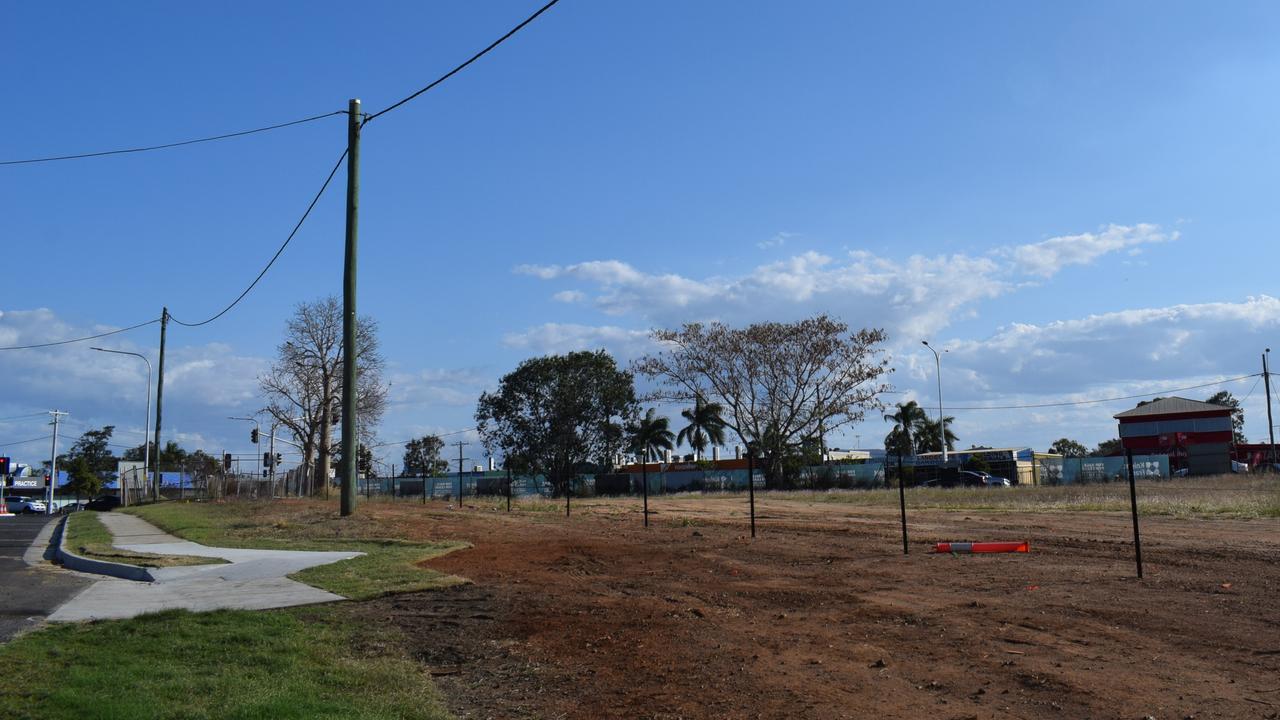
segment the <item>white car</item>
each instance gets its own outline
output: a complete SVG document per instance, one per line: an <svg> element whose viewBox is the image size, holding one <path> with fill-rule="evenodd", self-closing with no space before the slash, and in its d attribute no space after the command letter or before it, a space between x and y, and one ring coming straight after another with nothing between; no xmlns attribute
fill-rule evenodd
<svg viewBox="0 0 1280 720"><path fill-rule="evenodd" d="M5 496L4 501L10 513L37 513L44 514L47 510L47 506L43 501L19 496Z"/></svg>

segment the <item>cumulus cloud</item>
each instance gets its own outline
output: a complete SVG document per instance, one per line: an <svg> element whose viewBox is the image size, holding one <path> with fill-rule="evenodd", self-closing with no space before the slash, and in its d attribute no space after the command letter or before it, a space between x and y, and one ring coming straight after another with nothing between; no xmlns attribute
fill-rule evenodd
<svg viewBox="0 0 1280 720"><path fill-rule="evenodd" d="M595 326L575 324L547 323L519 333L511 333L504 336L503 342L509 347L527 350L540 354L557 353L584 350L606 349L622 360L638 357L654 347L647 331L626 329L613 326Z"/></svg>
<svg viewBox="0 0 1280 720"><path fill-rule="evenodd" d="M147 389L147 366L141 360L128 356L95 352L90 346L95 345L144 354L155 368L158 359L150 344L141 342L155 337L154 326L94 341L39 349L0 352L0 377L4 377L5 403L17 408L57 408L71 412L64 433L64 450L83 430L114 424L118 444L132 446L142 441ZM256 409L256 378L269 362L264 358L241 355L225 344L183 345L171 341L167 351L165 379L165 440L175 439L190 448L216 449L231 440L218 432L235 432L239 428L224 417ZM19 345L44 343L109 331L115 327L71 322L46 309L0 311L0 345ZM45 418L26 421L33 429L44 430ZM22 451L37 454L37 448L26 446ZM152 375L152 397L154 402L156 376ZM4 430L21 432L24 428L18 426Z"/></svg>
<svg viewBox="0 0 1280 720"><path fill-rule="evenodd" d="M573 290L566 290L555 293L552 297L555 301L566 303L576 303L585 300L586 296L581 291Z"/></svg>
<svg viewBox="0 0 1280 720"><path fill-rule="evenodd" d="M1088 265L1104 255L1125 250L1130 257L1141 253L1143 245L1173 241L1180 237L1177 231L1165 233L1159 226L1151 224L1139 224L1128 226L1112 224L1096 232L1050 238L1040 242L1017 246L1008 251L1012 257L1017 271L1045 278L1050 277L1067 265Z"/></svg>
<svg viewBox="0 0 1280 720"><path fill-rule="evenodd" d="M719 320L734 324L765 320L789 320L825 311L855 324L885 327L894 336L915 337L934 334L956 319L973 313L981 302L1005 295L1020 287L1019 278L1048 278L1065 265L1086 265L1110 253L1139 251L1143 245L1174 240L1178 235L1151 224L1112 225L1093 233L1056 237L1030 244L998 248L986 254L912 255L900 259L859 250L837 257L810 251L761 265L735 277L711 276L696 278L673 273L650 273L617 259L594 260L568 265L519 265L515 272L548 281L568 281L586 285L595 308L611 316L633 316L648 324L669 326L691 321ZM558 292L555 299L576 302L588 300L588 293L576 288Z"/></svg>

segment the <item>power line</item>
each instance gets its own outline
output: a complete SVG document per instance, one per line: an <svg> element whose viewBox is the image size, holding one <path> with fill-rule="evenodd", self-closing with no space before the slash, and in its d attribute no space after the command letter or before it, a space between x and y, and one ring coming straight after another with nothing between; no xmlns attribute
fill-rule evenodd
<svg viewBox="0 0 1280 720"><path fill-rule="evenodd" d="M1260 375L1260 372L1237 377L1203 384L1132 395L1086 400L1016 405L969 407L947 407L947 411L1009 410L1014 409L1028 409L1082 405L1134 399L1221 385L1242 380Z"/></svg>
<svg viewBox="0 0 1280 720"><path fill-rule="evenodd" d="M13 165L28 164L136 153L165 149L238 137L260 133L310 122L336 115L346 114L346 110L341 110L268 126L235 132L183 141L150 146L68 155L16 160L0 161L0 165Z"/></svg>
<svg viewBox="0 0 1280 720"><path fill-rule="evenodd" d="M17 441L5 443L0 443L0 447L4 447L29 443L49 439L53 436L51 434L44 436L21 441Z"/></svg>
<svg viewBox="0 0 1280 720"><path fill-rule="evenodd" d="M476 430L474 427L464 429L445 433L434 434L430 433L426 435L434 435L434 437L441 438L462 434ZM368 447L372 449L397 445L402 445L421 438L411 438L410 440L390 442L387 442L374 445Z"/></svg>
<svg viewBox="0 0 1280 720"><path fill-rule="evenodd" d="M348 150L344 149L337 162L297 223L269 261L246 289L228 305L219 312L208 319L198 322L190 323L179 320L170 313L169 319L178 324L188 327L196 327L210 323L218 319L227 313L247 295L265 275L280 256L301 227L327 188L346 158Z"/></svg>
<svg viewBox="0 0 1280 720"><path fill-rule="evenodd" d="M46 412L37 412L39 413L34 413L23 415L0 418L0 422L13 421L11 420L24 419L34 417L42 417L48 414Z"/></svg>
<svg viewBox="0 0 1280 720"><path fill-rule="evenodd" d="M94 335L59 341L28 345L0 347L0 351L13 350L34 349L64 345L96 339L126 332L160 322L158 318L120 329Z"/></svg>
<svg viewBox="0 0 1280 720"><path fill-rule="evenodd" d="M546 11L556 4L560 0L551 0L508 32L462 63L432 82L408 96L377 112L367 116L363 121L362 125L407 103L434 88L476 61L524 28Z"/></svg>

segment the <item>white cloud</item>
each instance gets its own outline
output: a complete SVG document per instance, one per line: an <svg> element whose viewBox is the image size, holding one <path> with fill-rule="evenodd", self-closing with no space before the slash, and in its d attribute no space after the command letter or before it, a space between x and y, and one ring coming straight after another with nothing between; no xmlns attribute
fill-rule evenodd
<svg viewBox="0 0 1280 720"><path fill-rule="evenodd" d="M626 329L612 326L594 326L574 324L546 323L520 333L507 334L503 340L507 346L527 350L541 354L587 350L606 349L620 359L637 357L653 348L647 331Z"/></svg>
<svg viewBox="0 0 1280 720"><path fill-rule="evenodd" d="M1124 250L1131 256L1140 254L1143 249L1139 246L1176 240L1179 236L1178 232L1163 232L1159 226L1150 224L1141 224L1126 226L1112 224L1094 233L1055 237L1036 243L1017 246L1008 251L1020 272L1047 278L1069 265L1088 265L1104 255Z"/></svg>
<svg viewBox="0 0 1280 720"><path fill-rule="evenodd" d="M1176 239L1177 232L1166 233L1154 224L1139 224L1130 226L1110 225L1095 233L1059 237L1020 246L999 248L987 254L912 255L899 259L856 250L838 258L812 251L798 253L786 259L761 265L736 277L711 276L695 278L672 273L648 273L618 259L596 260L568 265L520 265L514 271L549 281L571 281L589 285L592 305L610 316L633 316L646 324L670 326L692 321L720 320L733 324L765 320L789 320L820 312L833 314L855 325L885 327L893 338L916 338L937 333L956 318L974 314L979 303L1008 294L1021 286L1018 275L1048 278L1065 265L1086 265L1109 253L1138 250L1143 245ZM577 288L557 292L556 299L582 301L587 294Z"/></svg>
<svg viewBox="0 0 1280 720"><path fill-rule="evenodd" d="M566 303L575 303L582 302L586 298L585 294L580 291L574 290L566 290L555 293L552 297L555 301Z"/></svg>
<svg viewBox="0 0 1280 720"><path fill-rule="evenodd" d="M770 249L776 247L780 247L786 244L788 240L796 236L794 233L784 232L779 232L767 240L757 242L756 246L761 249Z"/></svg>

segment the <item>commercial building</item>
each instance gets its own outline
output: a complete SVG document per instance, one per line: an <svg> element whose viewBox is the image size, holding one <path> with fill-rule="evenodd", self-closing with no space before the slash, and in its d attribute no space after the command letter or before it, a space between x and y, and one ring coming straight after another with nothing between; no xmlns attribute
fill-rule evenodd
<svg viewBox="0 0 1280 720"><path fill-rule="evenodd" d="M1177 397L1168 397L1143 404L1114 416L1118 421L1119 438L1124 449L1139 454L1167 454L1172 470L1186 469L1191 475L1222 474L1231 472L1232 418L1233 408L1226 406Z"/></svg>

